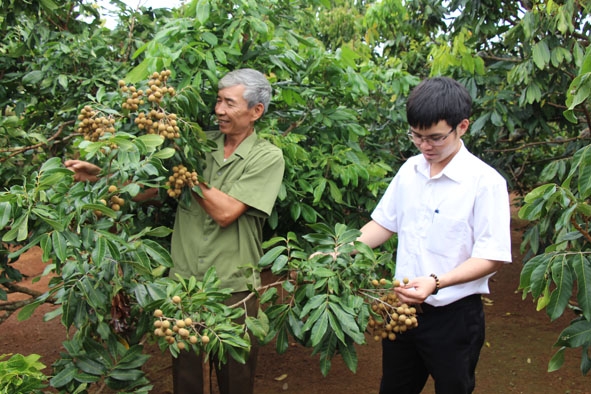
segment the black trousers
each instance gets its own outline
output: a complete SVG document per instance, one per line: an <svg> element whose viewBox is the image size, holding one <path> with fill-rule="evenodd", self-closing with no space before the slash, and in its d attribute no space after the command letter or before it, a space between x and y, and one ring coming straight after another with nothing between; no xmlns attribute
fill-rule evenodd
<svg viewBox="0 0 591 394"><path fill-rule="evenodd" d="M480 294L475 294L443 307L434 307L427 304L422 304L423 313L418 314L418 327L398 335L395 341L382 340L382 377L379 394L420 394L429 376L433 376L436 394L468 394L473 392L475 385L475 370L484 341L485 332L484 313Z"/></svg>
<svg viewBox="0 0 591 394"><path fill-rule="evenodd" d="M219 389L221 394L252 394L254 389L254 385L258 351L258 347L257 340L251 334L251 348L249 357L245 364L238 363L228 354L227 363L220 365L217 359L210 360L210 366L216 370L216 375ZM173 380L174 394L204 394L203 386L204 382L203 369L203 359L201 355L197 355L192 351L182 351L177 358L172 358ZM247 301L247 311L249 316L256 316L258 309L258 302L255 296ZM245 298L250 292L242 292L238 293L234 293L225 303L231 305ZM244 317L235 321L240 324L244 322Z"/></svg>

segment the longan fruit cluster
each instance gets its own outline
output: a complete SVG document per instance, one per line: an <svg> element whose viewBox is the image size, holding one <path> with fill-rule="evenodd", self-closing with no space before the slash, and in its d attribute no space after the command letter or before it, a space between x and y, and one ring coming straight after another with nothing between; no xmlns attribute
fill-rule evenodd
<svg viewBox="0 0 591 394"><path fill-rule="evenodd" d="M153 109L146 113L138 113L138 115L134 121L140 130L145 130L149 134L158 134L166 138L171 139L180 138L180 129L177 122L177 115L173 113L166 114L166 113L160 110Z"/></svg>
<svg viewBox="0 0 591 394"><path fill-rule="evenodd" d="M176 344L180 351L187 348L187 342L192 345L194 345L200 342L203 345L207 345L210 341L209 336L201 333L197 330L196 325L190 317L187 317L183 319L173 319L165 317L162 310L159 309L155 310L153 315L156 319L154 322L154 335L158 337L163 337L168 344L171 345ZM172 300L174 304L180 304L181 300L179 296L174 296Z"/></svg>
<svg viewBox="0 0 591 394"><path fill-rule="evenodd" d="M169 178L165 184L169 187L168 191L168 195L173 198L177 198L181 195L183 187L187 186L192 189L192 188L199 183L197 174L195 171L189 172L187 168L184 165L180 164L179 165L172 167L173 173Z"/></svg>
<svg viewBox="0 0 591 394"><path fill-rule="evenodd" d="M159 104L168 95L172 97L176 95L176 90L172 87L166 85L166 81L171 74L171 70L164 70L159 73L155 71L151 76L148 82L148 87L145 92L132 85L128 86L124 80L120 80L117 82L122 93L126 93L127 97L125 101L122 105L123 109L128 109L134 111L138 110L139 106L145 103L145 97L150 103Z"/></svg>
<svg viewBox="0 0 591 394"><path fill-rule="evenodd" d="M172 87L167 87L166 82L168 78L171 74L170 70L164 70L159 73L158 72L154 72L148 82L148 88L145 93L148 98L148 102L159 104L166 95L175 96L176 90Z"/></svg>
<svg viewBox="0 0 591 394"><path fill-rule="evenodd" d="M110 197L108 206L115 211L119 211L123 206L125 202L125 200L118 195L115 194ZM118 190L116 186L114 185L110 185L108 189L109 193L116 193Z"/></svg>
<svg viewBox="0 0 591 394"><path fill-rule="evenodd" d="M77 132L83 134L85 140L96 141L106 133L115 133L114 122L115 124L115 119L111 117L99 116L100 112L96 111L89 105L83 107L78 117L78 127Z"/></svg>
<svg viewBox="0 0 591 394"><path fill-rule="evenodd" d="M126 101L122 104L122 108L127 109L133 111L137 111L139 108L139 106L145 103L143 90L139 90L134 86L128 86L124 80L119 80L118 83L121 92L126 93L127 95Z"/></svg>
<svg viewBox="0 0 591 394"><path fill-rule="evenodd" d="M386 291L379 297L374 299L371 304L371 309L376 315L371 315L368 322L368 329L376 341L383 339L395 340L397 335L405 332L410 329L417 327L418 323L416 315L417 311L415 307L406 304L401 302L394 291L386 289L379 289ZM387 282L384 278L379 281L376 279L371 282L377 287L385 285ZM393 287L399 286L400 282L396 279L393 283ZM406 278L404 282L409 282Z"/></svg>

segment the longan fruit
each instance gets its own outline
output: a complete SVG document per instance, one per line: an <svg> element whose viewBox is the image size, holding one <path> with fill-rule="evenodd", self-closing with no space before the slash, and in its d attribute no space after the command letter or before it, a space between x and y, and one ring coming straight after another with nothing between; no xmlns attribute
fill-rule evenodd
<svg viewBox="0 0 591 394"><path fill-rule="evenodd" d="M180 328L178 332L180 336L184 338L188 338L190 335L190 331L184 328Z"/></svg>
<svg viewBox="0 0 591 394"><path fill-rule="evenodd" d="M177 295L176 295L172 297L172 302L176 304L180 304L181 302L181 297Z"/></svg>

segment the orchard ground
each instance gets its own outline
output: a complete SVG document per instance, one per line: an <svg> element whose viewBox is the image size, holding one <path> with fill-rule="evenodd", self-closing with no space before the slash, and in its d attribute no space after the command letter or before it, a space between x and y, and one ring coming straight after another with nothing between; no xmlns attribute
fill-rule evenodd
<svg viewBox="0 0 591 394"><path fill-rule="evenodd" d="M491 279L491 294L484 296L486 319L486 339L477 369L476 394L503 394L507 393L536 394L591 394L591 375L583 376L579 368L580 350L570 349L566 352L565 363L559 371L547 372L548 362L556 350L553 345L561 331L574 316L566 315L551 323L545 311L537 312L530 296L523 301L521 292L517 291L522 264L519 248L523 223L514 218L513 223L513 245L514 263L506 266ZM351 372L338 357L334 359L330 373L324 378L320 372L318 357L311 355L310 349L294 344L283 354L276 354L273 344L263 347L260 352L255 387L256 394L288 393L297 394L323 394L327 393L354 394L377 394L381 373L381 345L368 336L366 345L357 346L358 366L356 373ZM51 375L51 365L60 354L62 341L66 338L65 330L58 318L44 323L43 315L55 307L44 305L28 320L19 323L14 313L0 328L0 354L13 353L30 354L34 353L42 356L41 361L49 367L43 372ZM168 353L163 353L155 346L149 346L148 351L152 355L145 368L148 377L154 385L153 394L172 394L171 357ZM31 279L41 274L44 266L40 261L40 250L33 249L17 262L18 266L30 278L23 284L42 291L47 285L47 277L35 282ZM434 393L433 385L430 380L422 393ZM10 300L18 300L19 294L12 294ZM214 386L213 394L218 392Z"/></svg>

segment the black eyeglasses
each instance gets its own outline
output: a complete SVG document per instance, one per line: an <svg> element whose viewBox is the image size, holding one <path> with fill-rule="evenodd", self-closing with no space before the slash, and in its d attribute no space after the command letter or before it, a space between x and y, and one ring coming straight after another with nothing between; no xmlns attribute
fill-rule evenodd
<svg viewBox="0 0 591 394"><path fill-rule="evenodd" d="M423 136L411 130L407 133L408 136L411 141L419 147L423 142L427 142L430 146L439 146L443 145L448 136L452 134L456 129L457 126L451 129L447 134L437 134L433 135Z"/></svg>

